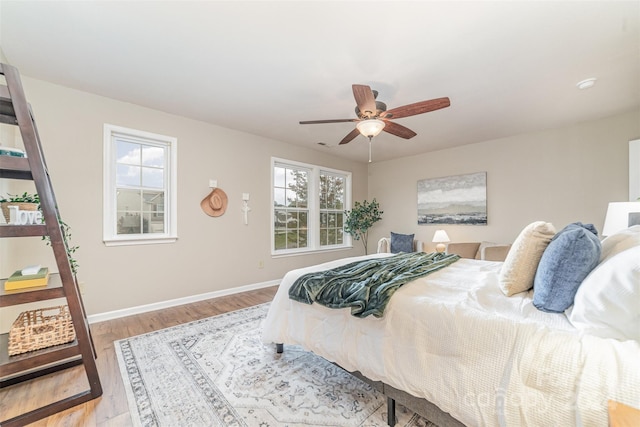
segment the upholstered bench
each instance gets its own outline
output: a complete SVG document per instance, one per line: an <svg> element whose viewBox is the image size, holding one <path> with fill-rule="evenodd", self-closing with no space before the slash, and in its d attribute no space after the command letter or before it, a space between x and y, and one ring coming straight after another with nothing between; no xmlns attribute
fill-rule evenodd
<svg viewBox="0 0 640 427"><path fill-rule="evenodd" d="M467 243L448 243L446 251L448 253L453 253L459 255L463 258L475 259L491 261L503 261L505 260L511 246L510 244L498 244L490 242L469 242Z"/></svg>

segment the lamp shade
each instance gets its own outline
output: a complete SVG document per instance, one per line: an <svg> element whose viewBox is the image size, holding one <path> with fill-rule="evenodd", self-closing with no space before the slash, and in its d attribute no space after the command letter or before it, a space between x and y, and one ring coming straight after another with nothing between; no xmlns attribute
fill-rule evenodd
<svg viewBox="0 0 640 427"><path fill-rule="evenodd" d="M374 119L369 119L367 120L363 120L357 123L356 127L363 136L371 138L376 136L382 131L386 124L382 120Z"/></svg>
<svg viewBox="0 0 640 427"><path fill-rule="evenodd" d="M440 253L444 252L446 248L445 242L450 242L450 240L445 230L440 229L435 231L434 236L432 242L437 243L436 247L436 251Z"/></svg>
<svg viewBox="0 0 640 427"><path fill-rule="evenodd" d="M602 233L603 236L609 236L618 232L631 226L640 224L640 202L613 202L609 203Z"/></svg>
<svg viewBox="0 0 640 427"><path fill-rule="evenodd" d="M437 243L441 243L450 242L449 236L447 234L445 230L436 230L432 242Z"/></svg>

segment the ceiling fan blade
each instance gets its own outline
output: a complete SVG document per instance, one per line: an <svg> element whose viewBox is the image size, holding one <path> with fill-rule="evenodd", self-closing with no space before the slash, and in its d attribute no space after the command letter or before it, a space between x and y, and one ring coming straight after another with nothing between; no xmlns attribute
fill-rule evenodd
<svg viewBox="0 0 640 427"><path fill-rule="evenodd" d="M385 122L385 126L382 130L394 135L405 139L409 139L417 135L414 131L411 130L406 127L393 122L386 120L382 120Z"/></svg>
<svg viewBox="0 0 640 427"><path fill-rule="evenodd" d="M376 112L376 105L375 98L372 91L370 87L366 85L359 85L353 84L352 88L355 100L359 110L364 117L371 117L375 116Z"/></svg>
<svg viewBox="0 0 640 427"><path fill-rule="evenodd" d="M319 124L332 123L351 122L355 122L360 120L358 119L327 119L329 120L324 120L304 121L300 121L299 124Z"/></svg>
<svg viewBox="0 0 640 427"><path fill-rule="evenodd" d="M345 136L339 144L340 145L349 143L351 141L357 137L360 133L358 129L356 128L350 132L347 136Z"/></svg>
<svg viewBox="0 0 640 427"><path fill-rule="evenodd" d="M382 118L391 118L396 119L416 115L425 113L448 107L450 106L450 101L448 97L445 97L419 102L399 107L389 110L382 114Z"/></svg>

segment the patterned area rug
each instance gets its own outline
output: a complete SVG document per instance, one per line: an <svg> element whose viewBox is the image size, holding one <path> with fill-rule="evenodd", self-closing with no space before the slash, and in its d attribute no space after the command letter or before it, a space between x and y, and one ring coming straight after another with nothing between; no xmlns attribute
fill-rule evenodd
<svg viewBox="0 0 640 427"><path fill-rule="evenodd" d="M386 398L370 386L322 358L294 346L286 346L283 354L276 354L274 345L264 345L261 340L261 326L269 305L256 306L114 342L133 423L137 426L248 426L252 427L335 426L387 427ZM399 426L436 427L432 424L397 404L396 414Z"/></svg>

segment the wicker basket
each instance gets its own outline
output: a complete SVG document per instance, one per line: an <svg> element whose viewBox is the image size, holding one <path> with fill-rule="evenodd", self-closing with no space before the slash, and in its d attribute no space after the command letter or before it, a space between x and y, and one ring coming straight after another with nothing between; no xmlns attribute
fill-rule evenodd
<svg viewBox="0 0 640 427"><path fill-rule="evenodd" d="M34 211L38 210L38 203L18 202L2 202L0 205L7 224L10 222L10 215L9 206L18 206L19 210L24 211Z"/></svg>
<svg viewBox="0 0 640 427"><path fill-rule="evenodd" d="M22 312L14 322L9 332L8 355L12 356L44 348L69 342L75 340L75 332L70 314L67 305L63 306L44 308Z"/></svg>

